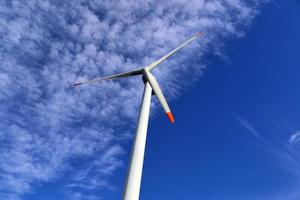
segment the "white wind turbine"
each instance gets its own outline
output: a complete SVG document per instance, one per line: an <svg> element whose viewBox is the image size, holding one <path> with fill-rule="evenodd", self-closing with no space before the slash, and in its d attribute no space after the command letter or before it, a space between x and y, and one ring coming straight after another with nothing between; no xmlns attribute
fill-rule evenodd
<svg viewBox="0 0 300 200"><path fill-rule="evenodd" d="M144 91L138 123L136 131L135 139L132 150L131 155L126 183L123 196L123 200L138 200L139 198L140 188L142 173L147 132L148 123L149 119L150 107L152 91L156 95L164 110L167 116L171 123L174 123L174 117L170 110L170 109L164 96L155 77L150 73L154 68L173 54L188 44L202 35L202 32L198 32L197 34L170 52L166 55L147 66L143 68L123 73L105 77L98 78L91 80L74 84L74 86L78 86L83 84L94 83L99 81L108 80L133 76L142 75L143 80L145 85Z"/></svg>

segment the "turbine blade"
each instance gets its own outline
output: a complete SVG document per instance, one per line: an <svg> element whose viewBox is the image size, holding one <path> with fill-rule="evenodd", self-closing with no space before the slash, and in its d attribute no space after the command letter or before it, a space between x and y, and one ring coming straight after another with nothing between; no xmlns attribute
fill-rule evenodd
<svg viewBox="0 0 300 200"><path fill-rule="evenodd" d="M148 66L150 72L152 70L158 65L169 57L182 48L194 40L203 35L203 33L201 32L199 32L196 34L191 38L185 42L181 44L181 45L174 49L166 55L159 59L155 61Z"/></svg>
<svg viewBox="0 0 300 200"><path fill-rule="evenodd" d="M84 84L92 83L105 80L112 80L114 79L128 77L133 76L140 75L142 74L142 70L136 70L128 72L127 72L114 75L98 78L91 80L83 82L81 82L73 84L73 86L78 86Z"/></svg>
<svg viewBox="0 0 300 200"><path fill-rule="evenodd" d="M146 77L150 84L153 90L153 91L157 97L162 106L164 110L167 115L167 116L171 123L174 123L174 117L172 113L164 96L156 79L150 72L146 72Z"/></svg>

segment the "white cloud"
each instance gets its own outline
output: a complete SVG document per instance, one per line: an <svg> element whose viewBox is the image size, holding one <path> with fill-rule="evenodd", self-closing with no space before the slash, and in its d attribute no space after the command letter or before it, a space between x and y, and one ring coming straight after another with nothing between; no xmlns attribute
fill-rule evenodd
<svg viewBox="0 0 300 200"><path fill-rule="evenodd" d="M277 114L269 115L267 120L261 120L265 127L271 126L275 130L268 130L268 132L264 131L258 131L254 124L245 118L235 113L233 113L234 118L250 133L256 138L260 140L260 144L255 142L255 146L259 148L263 153L267 152L275 158L276 158L276 167L280 166L283 170L289 173L296 181L292 181L286 185L285 190L279 191L274 193L274 194L262 196L254 196L249 198L235 197L237 199L254 199L258 200L262 199L271 200L278 200L282 199L287 200L297 200L300 194L299 189L300 181L299 183L300 171L300 151L299 140L300 134L298 131L291 135L286 134L292 129L290 125L286 123L284 119L278 118ZM271 135L267 133L271 131ZM282 129L284 131L281 133ZM256 124L260 124L256 122Z"/></svg>
<svg viewBox="0 0 300 200"><path fill-rule="evenodd" d="M265 139L264 138L257 130L251 123L250 125L250 122L241 116L236 114L234 114L234 116L239 123L250 133L255 137L259 139L260 140L265 142Z"/></svg>
<svg viewBox="0 0 300 200"><path fill-rule="evenodd" d="M122 152L119 139L130 128L129 124L135 122L142 90L141 78L105 83L74 89L68 86L76 81L141 67L160 57L195 32L202 31L206 33L205 37L182 51L155 71L157 77L169 99L179 96L180 92L200 75L205 67L201 62L202 57L213 48L217 48L224 37L239 37L256 15L261 1L232 0L220 1L188 0L156 1L141 0L135 1L85 1L14 0L0 2L0 40L1 44L0 53L1 66L0 71L0 160L0 196L15 199L31 191L35 182L42 183L52 180L68 170L81 171L72 167L69 160L74 158L101 155L95 162L91 162L87 169L99 166L98 174L107 175L98 177L98 183L109 182L107 176L122 164L119 156ZM190 82L184 83L179 81L189 75L194 75ZM172 73L172 77L165 77L166 73ZM78 192L77 199L84 198ZM87 174L86 179L95 180ZM95 184L99 187L103 184Z"/></svg>
<svg viewBox="0 0 300 200"><path fill-rule="evenodd" d="M300 140L300 132L296 132L296 133L291 135L289 141L291 144L295 144L299 142Z"/></svg>

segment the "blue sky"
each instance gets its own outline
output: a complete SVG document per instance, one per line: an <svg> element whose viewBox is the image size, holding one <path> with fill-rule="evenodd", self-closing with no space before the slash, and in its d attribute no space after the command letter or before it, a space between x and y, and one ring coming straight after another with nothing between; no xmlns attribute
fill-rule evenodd
<svg viewBox="0 0 300 200"><path fill-rule="evenodd" d="M81 199L85 200L102 199L120 199L122 192L142 90L141 80L137 78L100 84L75 90L67 86L73 82L124 71L145 65L174 47L200 29L206 33L205 37L186 48L155 71L175 116L175 125L169 124L159 104L154 100L149 128L141 193L141 199L147 199L263 200L298 200L300 195L300 132L299 121L300 109L298 89L300 30L300 2L295 0L286 1L282 0L270 1L227 0L223 2L195 0L189 2L176 0L159 4L152 1L75 1L16 1L0 2L0 54L1 60L0 81L0 199Z"/></svg>
<svg viewBox="0 0 300 200"><path fill-rule="evenodd" d="M142 190L142 199L212 199L233 200L237 199L270 200L296 200L300 198L299 181L299 144L290 141L292 135L299 131L299 118L300 110L298 89L299 83L299 38L300 28L298 24L300 4L295 1L278 1L278 6L271 3L264 8L262 12L248 32L246 38L227 43L226 48L227 61L221 60L213 56L207 58L211 64L199 82L171 105L175 111L177 121L174 127L164 125L159 119L151 123L145 164L144 183Z"/></svg>

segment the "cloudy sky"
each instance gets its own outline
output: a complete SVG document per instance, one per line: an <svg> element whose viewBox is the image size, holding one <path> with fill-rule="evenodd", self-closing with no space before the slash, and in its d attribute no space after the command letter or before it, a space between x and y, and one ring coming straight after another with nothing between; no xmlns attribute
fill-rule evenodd
<svg viewBox="0 0 300 200"><path fill-rule="evenodd" d="M137 77L126 80L110 81L74 89L69 85L79 81L126 71L144 66L163 55L198 31L203 31L206 35L181 51L154 71L175 115L175 125L170 125L154 97L152 106L141 196L143 200L164 199L251 200L298 200L300 195L300 127L299 64L300 29L298 20L300 16L300 3L296 0L188 0L153 1L143 0L128 1L122 0L79 0L75 1L59 0L2 0L0 7L0 199L18 200L53 199L103 200L120 199L122 192L143 86L141 78Z"/></svg>

